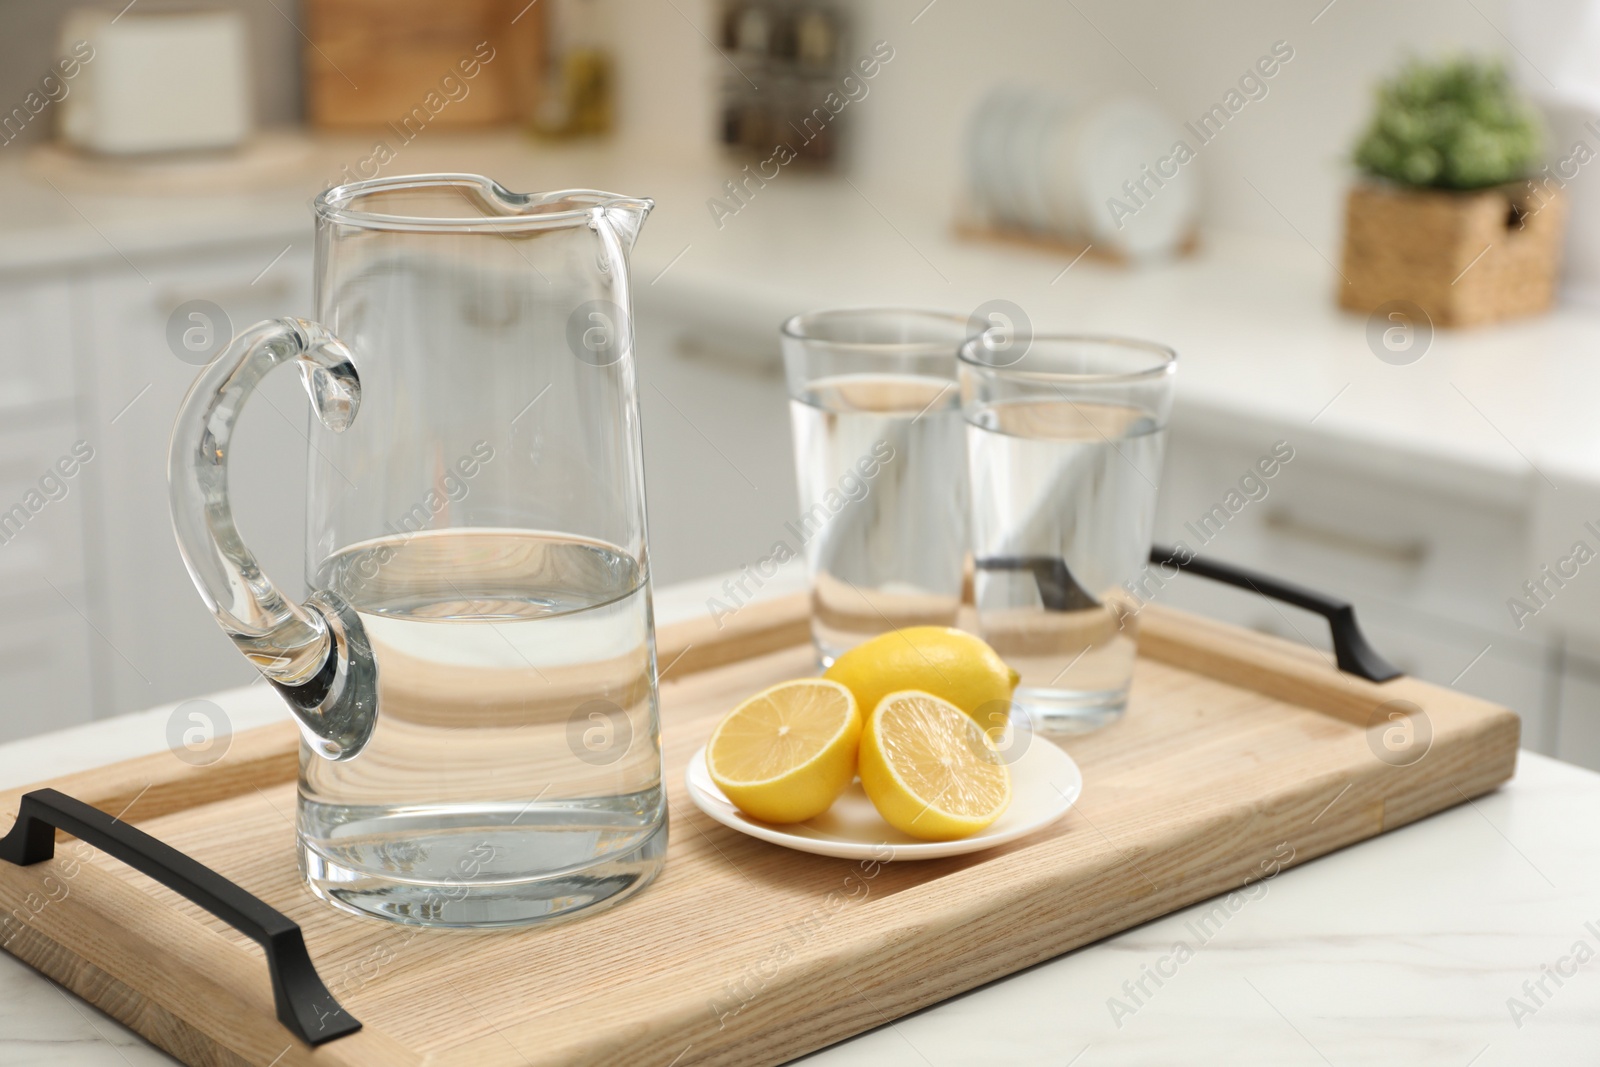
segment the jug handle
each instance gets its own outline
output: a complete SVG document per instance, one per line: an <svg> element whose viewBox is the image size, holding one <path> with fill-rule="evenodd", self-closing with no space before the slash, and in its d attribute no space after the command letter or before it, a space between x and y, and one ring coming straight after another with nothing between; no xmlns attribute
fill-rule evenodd
<svg viewBox="0 0 1600 1067"><path fill-rule="evenodd" d="M377 668L362 624L352 607L332 590L317 590L302 606L284 595L263 571L238 534L228 496L228 460L232 436L245 403L263 377L280 363L295 362L319 419L328 429L341 433L353 422L360 403L360 383L349 349L322 325L301 319L283 318L259 323L236 336L224 352L201 372L182 402L173 431L167 463L174 534L190 576L225 633L287 701L311 747L326 758L343 761L359 753L374 729L377 704Z"/></svg>

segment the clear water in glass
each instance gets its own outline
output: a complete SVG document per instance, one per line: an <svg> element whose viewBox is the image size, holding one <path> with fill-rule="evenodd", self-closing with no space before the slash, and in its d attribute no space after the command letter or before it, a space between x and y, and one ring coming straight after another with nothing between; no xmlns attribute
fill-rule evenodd
<svg viewBox="0 0 1600 1067"><path fill-rule="evenodd" d="M967 438L974 498L973 549L979 564L974 583L981 635L1022 677L1013 700L1029 713L1040 732L1071 733L1094 729L1122 714L1137 647L1132 627L1126 624L1122 584L1136 576L1149 550L1166 431L1150 414L1124 405L1034 398L990 404L968 414ZM1063 561L1068 577L1055 605L1046 603L1036 573L1022 567L984 566L984 560Z"/></svg>
<svg viewBox="0 0 1600 1067"><path fill-rule="evenodd" d="M966 527L965 443L959 392L953 379L926 375L858 373L813 380L790 404L801 513L791 528L803 539L812 578L813 635L824 667L863 639L889 630L916 625L954 625L960 607Z"/></svg>

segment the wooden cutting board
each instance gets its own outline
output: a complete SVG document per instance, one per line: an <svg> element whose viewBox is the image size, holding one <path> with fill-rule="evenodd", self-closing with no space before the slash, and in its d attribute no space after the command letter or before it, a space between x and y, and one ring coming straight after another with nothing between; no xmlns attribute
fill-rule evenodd
<svg viewBox="0 0 1600 1067"><path fill-rule="evenodd" d="M1154 606L1145 609L1131 706L1123 722L1067 744L1086 778L1082 800L1065 819L1036 835L982 854L916 863L859 863L801 854L745 837L702 816L683 794L684 764L722 713L758 687L812 670L803 597L747 606L720 631L706 621L666 628L659 636L663 726L672 823L669 859L659 882L629 903L562 926L512 932L425 931L347 916L312 898L296 876L292 825L297 738L288 724L239 735L221 763L194 769L165 753L46 783L121 817L195 857L298 921L323 980L364 1028L311 1050L277 1023L262 954L255 945L152 881L78 842L63 841L54 859L28 867L0 866L5 948L190 1064L482 1065L776 1064L1110 934L1482 794L1514 774L1520 720L1505 709L1406 677L1378 685L1336 672L1314 653L1275 639ZM1396 708L1420 748L1393 750ZM20 790L0 796L6 826L16 811Z"/></svg>

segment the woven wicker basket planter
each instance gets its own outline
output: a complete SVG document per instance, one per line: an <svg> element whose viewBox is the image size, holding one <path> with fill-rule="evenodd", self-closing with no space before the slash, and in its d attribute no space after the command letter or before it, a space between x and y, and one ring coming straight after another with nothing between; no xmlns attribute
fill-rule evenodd
<svg viewBox="0 0 1600 1067"><path fill-rule="evenodd" d="M1341 307L1367 313L1395 299L1415 302L1439 326L1469 326L1546 310L1554 302L1560 265L1565 201L1558 190L1545 188L1536 196L1525 184L1465 192L1409 189L1363 182L1350 190L1347 203L1342 272L1349 283L1339 286Z"/></svg>

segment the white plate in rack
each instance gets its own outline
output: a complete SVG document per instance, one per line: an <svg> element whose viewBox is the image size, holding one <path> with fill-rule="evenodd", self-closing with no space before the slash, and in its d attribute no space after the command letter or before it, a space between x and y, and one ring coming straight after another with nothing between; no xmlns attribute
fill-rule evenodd
<svg viewBox="0 0 1600 1067"><path fill-rule="evenodd" d="M813 854L847 859L906 860L930 859L970 853L1017 840L1063 817L1078 799L1083 787L1082 773L1070 755L1050 741L1034 736L1011 764L1013 799L1008 809L993 825L968 838L943 842L920 841L893 829L879 816L857 779L825 814L803 823L781 826L750 819L731 804L708 775L704 745L691 756L685 776L687 790L695 805L717 822L759 839Z"/></svg>

